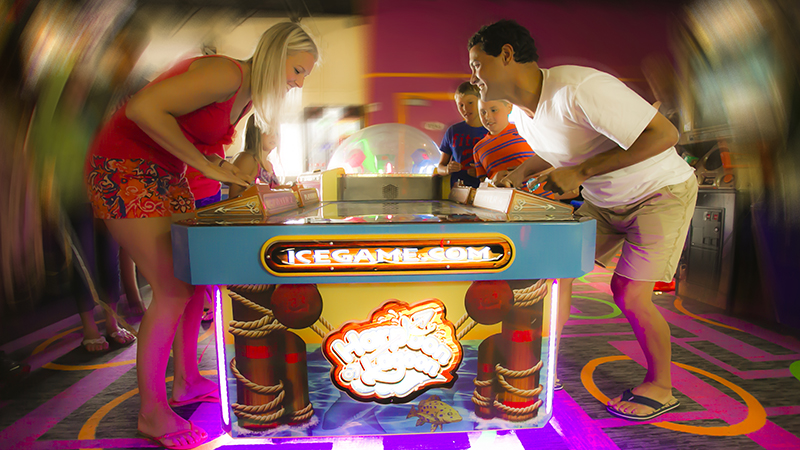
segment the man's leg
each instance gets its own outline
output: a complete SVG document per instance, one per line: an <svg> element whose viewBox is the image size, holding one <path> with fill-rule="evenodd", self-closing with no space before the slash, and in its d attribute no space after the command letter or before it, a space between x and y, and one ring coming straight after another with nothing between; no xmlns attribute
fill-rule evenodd
<svg viewBox="0 0 800 450"><path fill-rule="evenodd" d="M672 396L671 369L671 343L669 326L652 301L654 281L633 281L638 280L668 280L674 275L687 234L694 209L697 192L697 183L693 176L684 182L662 188L618 217L625 226L626 237L621 256L610 285L616 303L625 314L643 351L647 366L647 372L643 382L631 390L636 395L647 397L665 405L677 404L677 400ZM653 408L635 403L623 402L618 397L609 401L609 406L616 411L639 416L651 413Z"/></svg>
<svg viewBox="0 0 800 450"><path fill-rule="evenodd" d="M631 280L615 273L610 283L615 302L625 315L630 324L646 358L647 372L642 383L631 390L634 394L650 398L664 404L671 404L677 401L672 395L672 387L670 370L671 360L671 346L669 325L651 300L654 282ZM620 396L609 401L608 405L621 412L636 415L646 415L652 412L653 408L640 404L620 401Z"/></svg>

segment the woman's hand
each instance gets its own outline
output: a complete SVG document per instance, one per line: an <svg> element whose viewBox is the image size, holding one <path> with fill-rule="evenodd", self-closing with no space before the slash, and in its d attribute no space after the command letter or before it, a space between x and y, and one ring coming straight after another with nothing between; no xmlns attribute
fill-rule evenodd
<svg viewBox="0 0 800 450"><path fill-rule="evenodd" d="M197 168L202 174L208 178L228 184L239 185L237 186L248 187L253 183L245 178L237 167L224 159L219 159L219 161L212 161L206 160L206 164Z"/></svg>

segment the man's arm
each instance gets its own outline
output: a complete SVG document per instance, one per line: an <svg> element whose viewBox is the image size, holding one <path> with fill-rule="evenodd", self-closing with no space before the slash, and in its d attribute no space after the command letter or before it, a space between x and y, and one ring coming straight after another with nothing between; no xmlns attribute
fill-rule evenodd
<svg viewBox="0 0 800 450"><path fill-rule="evenodd" d="M547 183L546 189L561 194L577 189L585 180L591 177L608 173L636 164L661 153L678 143L679 135L677 130L661 113L657 113L644 130L629 148L625 150L618 146L597 155L576 166L559 168L539 178L538 183Z"/></svg>
<svg viewBox="0 0 800 450"><path fill-rule="evenodd" d="M678 142L679 136L678 131L670 121L660 113L657 113L645 129L629 148L625 150L618 146L588 159L578 166L582 175L587 178L608 173L626 167L636 164L661 153L672 147Z"/></svg>
<svg viewBox="0 0 800 450"><path fill-rule="evenodd" d="M501 170L496 174L494 178L500 180L496 185L501 186L519 188L524 185L525 181L534 175L552 167L550 164L537 155L534 155L523 162L522 164L512 171Z"/></svg>

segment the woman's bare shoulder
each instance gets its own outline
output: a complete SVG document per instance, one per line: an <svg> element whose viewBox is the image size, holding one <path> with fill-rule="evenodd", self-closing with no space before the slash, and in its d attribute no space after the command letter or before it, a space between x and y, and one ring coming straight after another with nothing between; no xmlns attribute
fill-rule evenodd
<svg viewBox="0 0 800 450"><path fill-rule="evenodd" d="M228 86L234 86L238 88L242 81L242 72L240 66L233 60L226 57L219 56L215 57L209 57L201 58L193 62L189 67L188 72L196 71L196 73L201 74L207 79L222 83Z"/></svg>
<svg viewBox="0 0 800 450"><path fill-rule="evenodd" d="M145 88L134 95L128 105L128 112L130 118L130 109L143 108L145 115L154 109L166 111L175 116L183 115L215 102L225 101L237 92L242 82L241 72L234 62L226 58L203 58L192 62L186 72L164 79Z"/></svg>

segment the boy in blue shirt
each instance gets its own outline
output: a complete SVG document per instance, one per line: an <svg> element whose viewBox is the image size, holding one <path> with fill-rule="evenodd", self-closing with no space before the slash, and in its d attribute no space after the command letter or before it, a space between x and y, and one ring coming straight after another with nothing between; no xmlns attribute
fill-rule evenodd
<svg viewBox="0 0 800 450"><path fill-rule="evenodd" d="M476 177L476 171L474 166L473 149L474 145L486 135L487 131L482 125L478 111L478 102L481 94L477 87L468 82L463 82L456 90L454 97L459 112L465 120L448 128L440 146L441 156L437 170L440 175L451 175L451 186L455 185L458 180L462 180L463 184L467 186L478 187L481 181Z"/></svg>

